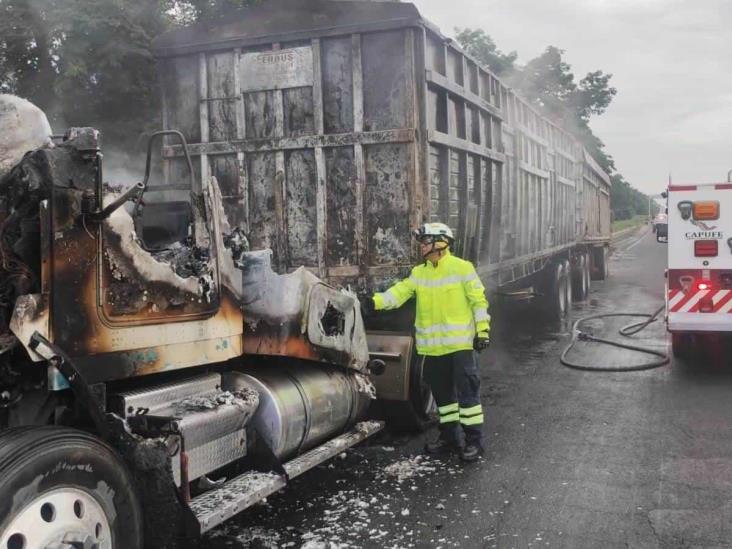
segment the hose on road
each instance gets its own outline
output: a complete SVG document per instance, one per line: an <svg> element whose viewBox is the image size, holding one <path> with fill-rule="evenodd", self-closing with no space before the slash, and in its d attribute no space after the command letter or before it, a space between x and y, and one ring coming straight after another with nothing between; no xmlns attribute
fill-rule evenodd
<svg viewBox="0 0 732 549"><path fill-rule="evenodd" d="M613 317L628 317L645 318L646 320L629 324L620 329L619 333L626 337L636 334L657 320L659 314L665 309L664 305L652 314L642 313L617 313L599 314L578 319L573 326L572 340L562 353L560 357L561 363L570 368L588 371L617 372L636 371L652 369L667 364L670 359L665 353L649 348L597 337L580 329L582 324L591 320ZM567 357L577 341L592 341L651 355L657 357L651 361L629 366L594 366L570 361Z"/></svg>

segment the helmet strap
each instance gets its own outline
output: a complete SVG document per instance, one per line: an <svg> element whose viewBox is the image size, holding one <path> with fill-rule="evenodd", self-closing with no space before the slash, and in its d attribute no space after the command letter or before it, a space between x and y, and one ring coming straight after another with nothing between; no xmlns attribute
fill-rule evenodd
<svg viewBox="0 0 732 549"><path fill-rule="evenodd" d="M429 257L434 253L438 253L438 256L435 261L435 262L441 258L446 250L449 248L449 244L442 241L436 241L432 243L431 248L427 252L423 254L423 259L426 261L430 261ZM445 243L445 246L437 249L436 244L439 242Z"/></svg>

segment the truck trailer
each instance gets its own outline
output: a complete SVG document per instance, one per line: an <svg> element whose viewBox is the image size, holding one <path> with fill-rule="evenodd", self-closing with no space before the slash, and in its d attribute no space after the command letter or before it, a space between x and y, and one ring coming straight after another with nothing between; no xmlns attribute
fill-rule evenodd
<svg viewBox="0 0 732 549"><path fill-rule="evenodd" d="M270 0L236 20L196 25L164 34L154 44L160 68L164 127L180 129L190 141L189 150L201 179L215 177L221 187L228 222L246 234L253 249L271 248L273 268L281 274L304 266L327 282L365 293L383 290L408 273L419 259L411 231L427 220L447 223L458 236L453 252L473 262L493 301L533 301L555 319L565 317L573 300L586 299L591 281L607 277L610 233L610 178L571 133L547 118L444 35L409 3L317 0L308 1ZM390 416L408 426L425 426L433 406L430 394L421 382L421 364L413 352L412 309L366 317L370 355L387 361L386 373L375 380L379 401L389 403ZM184 167L181 146L170 144L163 150L172 174ZM253 334L258 349L272 350L261 343L261 331Z"/></svg>
<svg viewBox="0 0 732 549"><path fill-rule="evenodd" d="M107 181L98 131L78 127L24 155L0 180L0 493L14 495L0 499L0 547L174 547L193 539L286 485L291 479L379 431L384 423L370 418L370 403L377 402L379 416L419 429L429 424L434 406L415 353L410 309L363 319L356 294L381 290L405 275L418 259L410 231L424 221L443 220L458 233L454 253L473 261L493 297L508 301L537 300L556 319L566 314L572 299L585 299L591 278L606 277L609 230L609 179L571 134L546 118L425 20L411 3L273 0L243 12L240 19L195 25L163 35L155 41L162 93L163 130L150 136L144 181ZM163 153L159 178L153 160L156 149Z"/></svg>

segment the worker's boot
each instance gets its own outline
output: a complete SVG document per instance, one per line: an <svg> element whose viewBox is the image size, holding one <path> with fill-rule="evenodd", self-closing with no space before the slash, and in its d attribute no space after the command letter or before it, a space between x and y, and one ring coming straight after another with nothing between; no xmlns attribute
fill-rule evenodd
<svg viewBox="0 0 732 549"><path fill-rule="evenodd" d="M460 459L465 462L475 462L483 455L484 451L483 447L478 443L469 443L460 449Z"/></svg>
<svg viewBox="0 0 732 549"><path fill-rule="evenodd" d="M459 453L463 448L453 441L446 440L442 435L435 440L425 444L425 453L432 455L445 455L451 453Z"/></svg>

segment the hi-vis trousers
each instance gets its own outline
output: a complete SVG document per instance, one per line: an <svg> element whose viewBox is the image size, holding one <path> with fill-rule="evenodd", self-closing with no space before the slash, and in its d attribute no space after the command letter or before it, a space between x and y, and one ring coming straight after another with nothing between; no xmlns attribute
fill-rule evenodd
<svg viewBox="0 0 732 549"><path fill-rule="evenodd" d="M426 383L430 386L438 407L441 436L445 441L462 446L463 433L465 444L482 445L483 412L480 402L480 381L476 353L472 350L463 350L440 356L425 356L424 375Z"/></svg>

